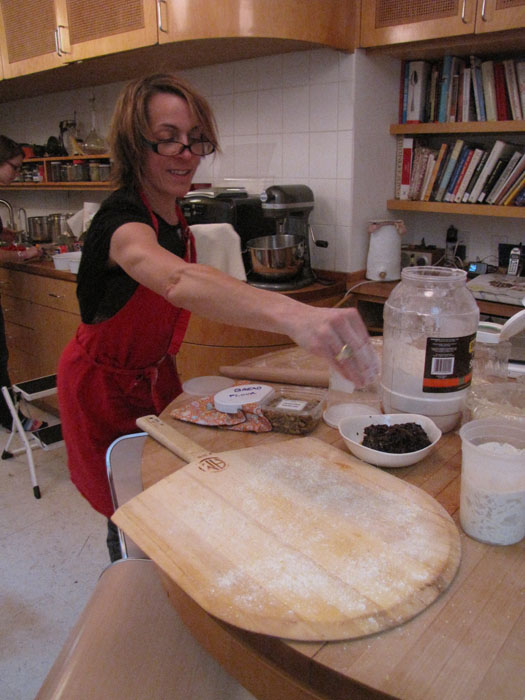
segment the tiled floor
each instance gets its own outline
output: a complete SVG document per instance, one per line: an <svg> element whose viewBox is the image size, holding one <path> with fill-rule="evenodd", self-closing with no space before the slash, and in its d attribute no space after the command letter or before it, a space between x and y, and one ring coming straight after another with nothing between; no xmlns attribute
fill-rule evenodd
<svg viewBox="0 0 525 700"><path fill-rule="evenodd" d="M0 462L0 696L4 700L32 700L96 584L98 577L109 562L105 540L106 520L91 508L70 482L64 451L62 447L48 452L39 449L34 452L37 474L42 496L39 500L34 498L25 454ZM0 451L4 447L9 434L0 432ZM32 415L42 415L33 409Z"/></svg>

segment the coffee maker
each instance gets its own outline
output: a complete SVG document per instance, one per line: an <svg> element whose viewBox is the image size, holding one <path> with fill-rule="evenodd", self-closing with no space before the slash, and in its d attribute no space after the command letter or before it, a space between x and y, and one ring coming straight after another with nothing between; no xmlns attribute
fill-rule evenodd
<svg viewBox="0 0 525 700"><path fill-rule="evenodd" d="M260 197L263 216L267 221L273 222L275 236L294 236L299 238L302 261L301 269L294 275L286 279L273 279L266 275L258 274L252 269L248 274L248 282L254 286L277 291L282 291L298 289L314 283L316 279L311 267L309 240L313 235L308 219L310 214L314 207L314 196L312 191L307 185L272 185L261 193ZM315 241L316 245L323 247L329 245L324 241Z"/></svg>

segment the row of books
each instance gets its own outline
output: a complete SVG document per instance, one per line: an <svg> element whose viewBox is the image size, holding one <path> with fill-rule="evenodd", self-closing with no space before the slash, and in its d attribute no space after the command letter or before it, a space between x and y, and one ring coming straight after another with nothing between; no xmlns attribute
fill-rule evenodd
<svg viewBox="0 0 525 700"><path fill-rule="evenodd" d="M396 172L396 198L401 199L435 202L468 203L507 206L525 206L525 147L499 139L491 146L469 143L460 137L454 141L441 143L439 147L432 148L423 140L401 135L397 137Z"/></svg>
<svg viewBox="0 0 525 700"><path fill-rule="evenodd" d="M466 58L446 54L441 60L432 62L423 60L411 61L402 61L401 69L399 109L399 123L409 123L487 121L525 120L525 59L483 60L473 55Z"/></svg>

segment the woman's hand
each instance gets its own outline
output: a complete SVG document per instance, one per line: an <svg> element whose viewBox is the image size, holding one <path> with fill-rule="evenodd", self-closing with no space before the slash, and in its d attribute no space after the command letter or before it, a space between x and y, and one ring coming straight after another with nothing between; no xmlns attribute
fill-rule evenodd
<svg viewBox="0 0 525 700"><path fill-rule="evenodd" d="M362 388L377 379L380 366L378 357L371 343L367 329L357 310L353 308L333 309L300 305L293 317L292 328L289 334L297 344L317 355L326 358L333 369L354 382L357 388Z"/></svg>
<svg viewBox="0 0 525 700"><path fill-rule="evenodd" d="M18 256L23 260L28 260L36 258L41 258L43 254L43 250L40 248L35 246L31 246L26 248L26 249L22 251L17 252L22 254Z"/></svg>

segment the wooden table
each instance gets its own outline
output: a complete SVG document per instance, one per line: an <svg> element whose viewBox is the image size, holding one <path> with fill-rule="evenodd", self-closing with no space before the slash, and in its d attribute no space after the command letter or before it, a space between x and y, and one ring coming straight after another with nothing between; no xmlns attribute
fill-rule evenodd
<svg viewBox="0 0 525 700"><path fill-rule="evenodd" d="M449 589L417 617L397 628L349 642L311 643L295 642L246 632L211 617L170 580L163 576L163 583L175 607L196 638L232 675L261 700L352 699L387 697L428 700L523 700L525 696L525 540L515 545L503 547L484 545L461 533L462 558L458 574ZM461 448L457 432L444 435L436 451L422 462L411 467L391 470L395 475L416 485L436 498L453 517L461 531L458 520ZM262 442L288 439L285 435L274 433L258 434L219 430L183 423L169 418L170 408L189 399L182 394L163 414L162 418L203 446L218 451L257 445ZM143 457L143 481L146 488L182 466L183 462L152 439L147 439ZM337 431L321 422L312 435L345 451L345 446Z"/></svg>

